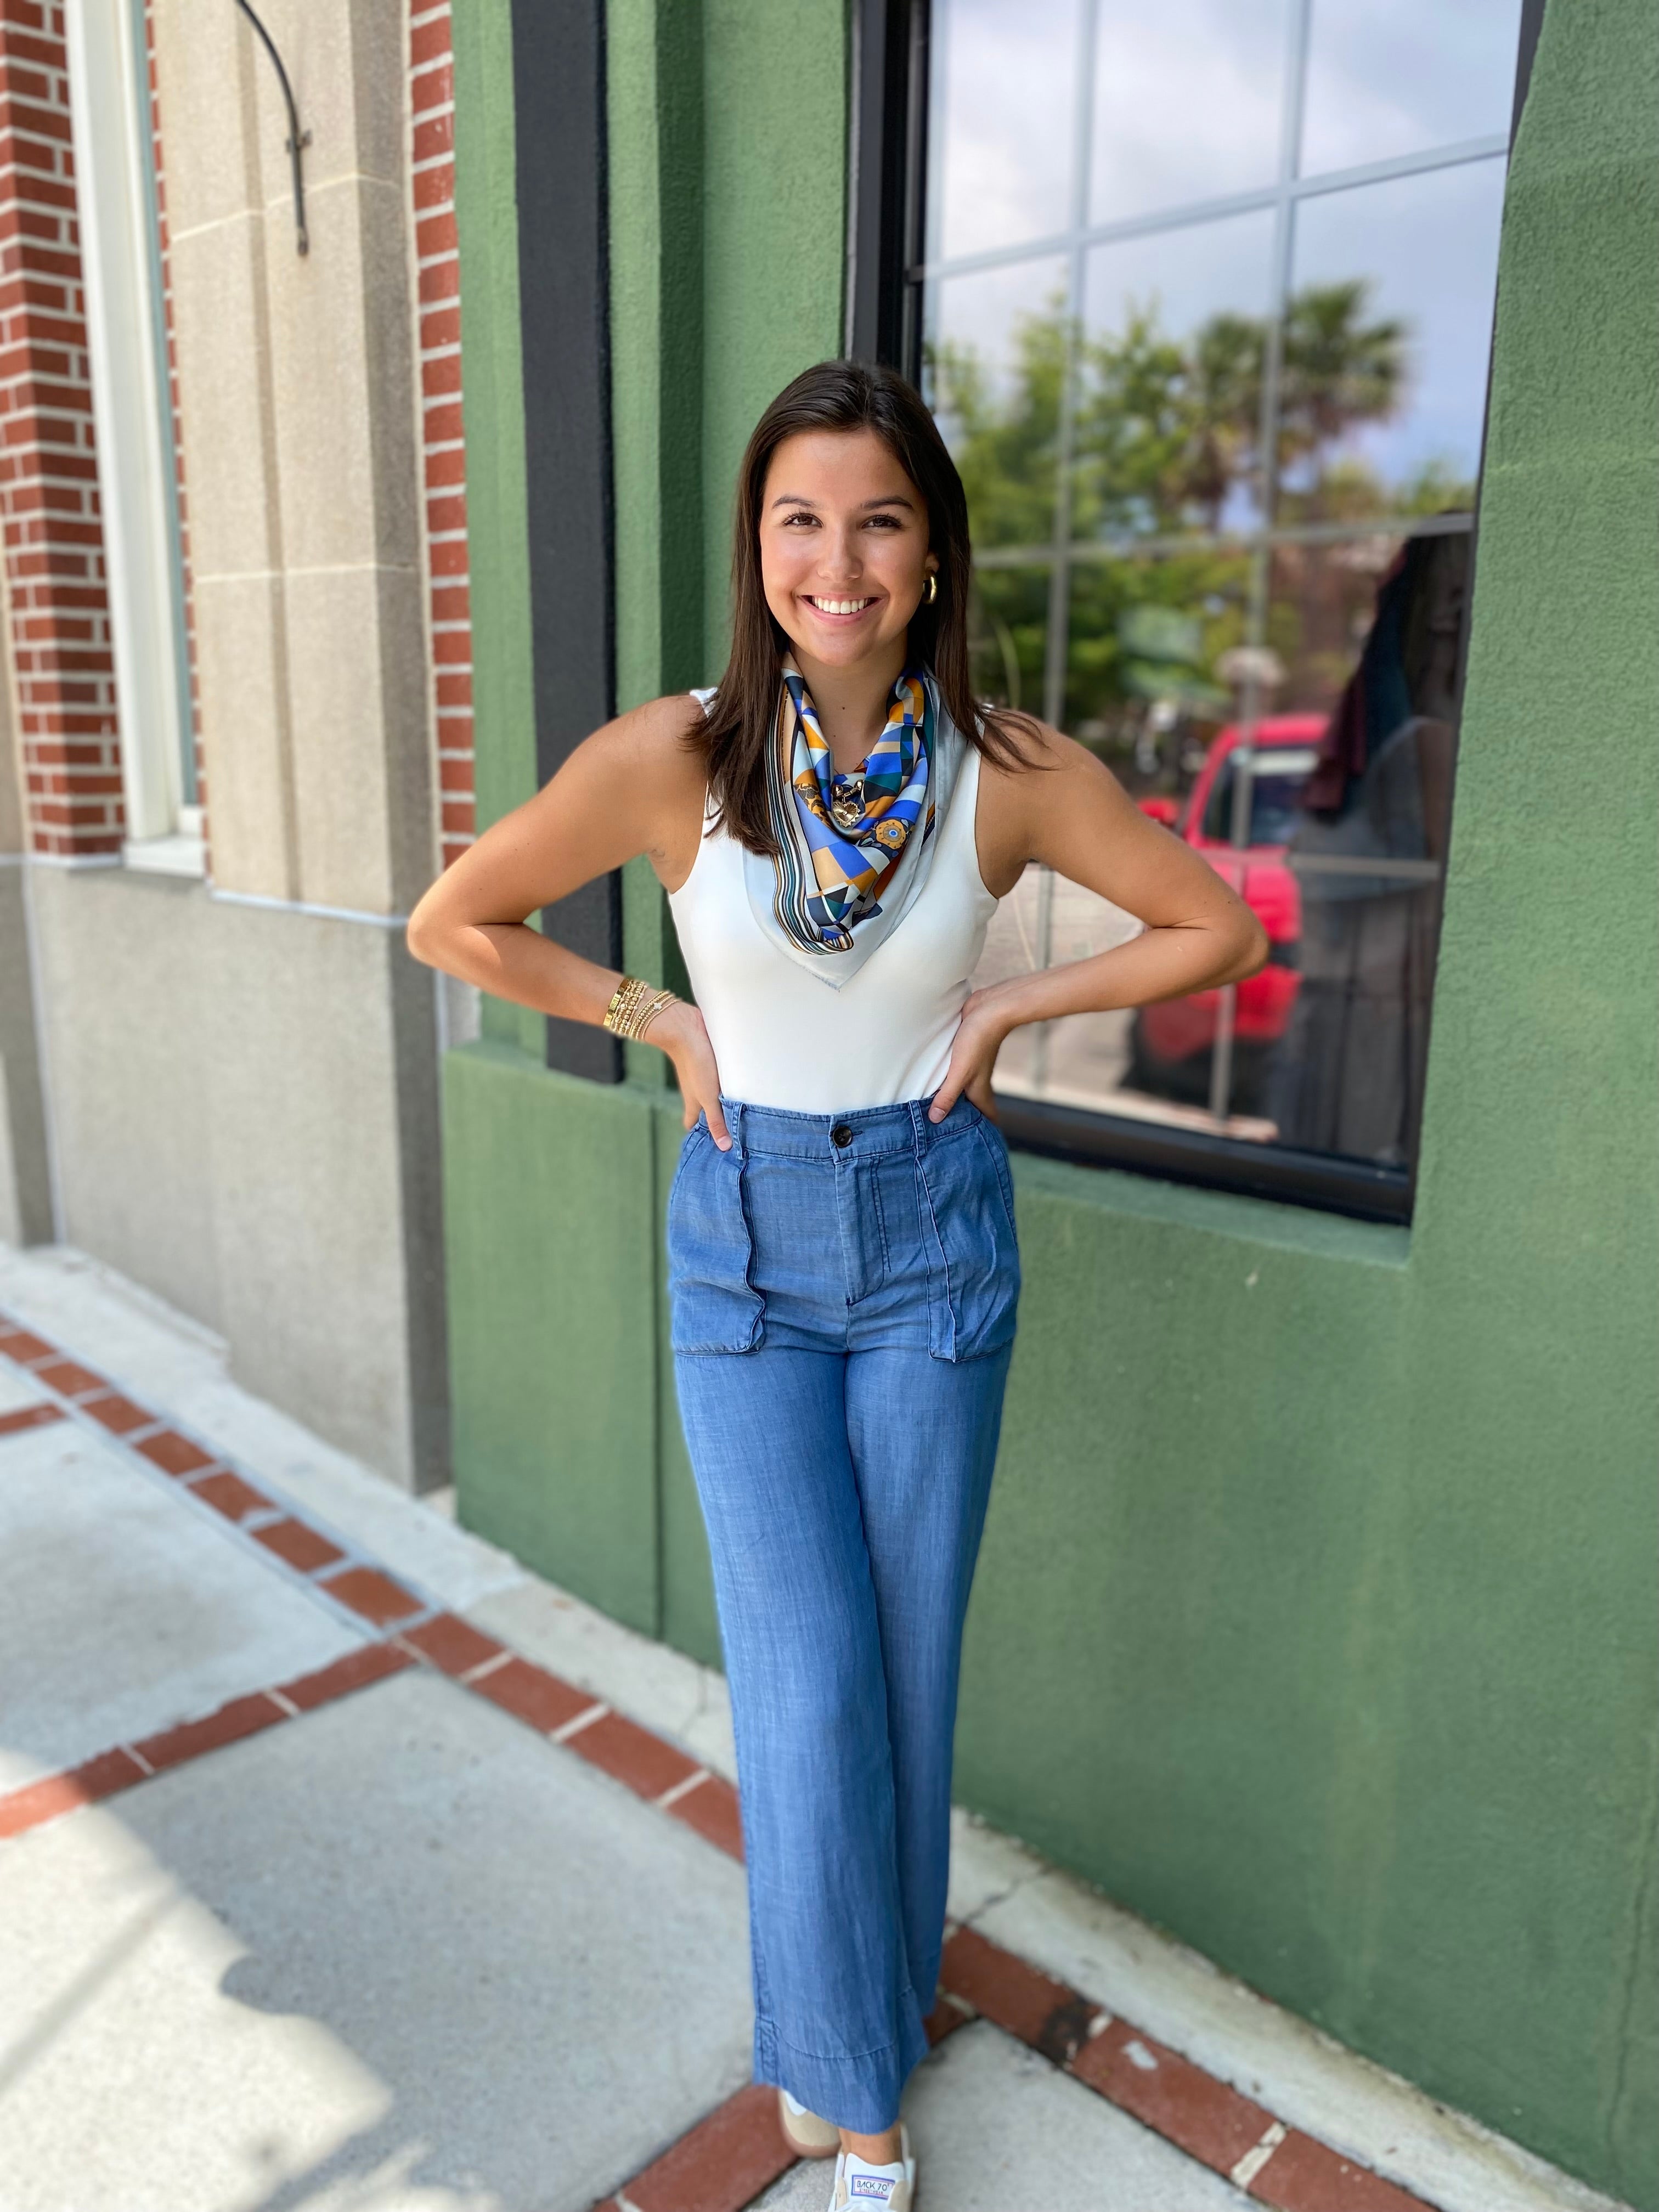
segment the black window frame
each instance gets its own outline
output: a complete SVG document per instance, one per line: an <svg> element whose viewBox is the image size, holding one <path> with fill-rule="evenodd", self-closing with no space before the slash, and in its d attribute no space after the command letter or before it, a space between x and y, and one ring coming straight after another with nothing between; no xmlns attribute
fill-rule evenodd
<svg viewBox="0 0 1659 2212"><path fill-rule="evenodd" d="M515 122L517 235L535 755L538 787L544 786L581 739L615 714L615 533L611 451L605 32L604 0L509 0ZM611 869L539 911L544 935L611 969L623 966L622 873ZM544 1062L550 1068L609 1085L624 1079L621 1041L601 1028L551 1015L544 1017Z"/></svg>
<svg viewBox="0 0 1659 2212"><path fill-rule="evenodd" d="M930 0L853 0L851 13L845 348L848 356L896 367L919 387L921 383ZM1378 1221L1409 1224L1415 1198L1418 1158L1399 1167L1220 1135L999 1092L999 1121L1012 1146L1036 1153ZM1522 0L1510 137L1511 148L1524 105L1546 0ZM1485 477L1484 403L1483 429L1471 539L1471 576L1459 681L1468 665L1468 621L1478 558L1480 486ZM1456 759L1455 744L1451 785L1455 805ZM1440 917L1436 915L1437 971Z"/></svg>

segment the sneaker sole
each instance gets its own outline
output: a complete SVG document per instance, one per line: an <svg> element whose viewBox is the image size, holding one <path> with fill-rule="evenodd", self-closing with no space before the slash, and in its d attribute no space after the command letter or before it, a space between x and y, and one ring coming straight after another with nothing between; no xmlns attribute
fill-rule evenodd
<svg viewBox="0 0 1659 2212"><path fill-rule="evenodd" d="M833 2141L826 2144L804 2140L794 2133L790 2124L790 2117L780 2094L776 2103L780 2130L787 2147L798 2158L811 2160L826 2160L835 2157L840 2147L839 2131Z"/></svg>

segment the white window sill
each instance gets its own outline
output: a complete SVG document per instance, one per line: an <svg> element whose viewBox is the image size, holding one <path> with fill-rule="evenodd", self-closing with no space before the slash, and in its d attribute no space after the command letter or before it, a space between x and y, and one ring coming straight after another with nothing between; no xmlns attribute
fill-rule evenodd
<svg viewBox="0 0 1659 2212"><path fill-rule="evenodd" d="M206 873L206 847L203 836L181 830L165 836L125 842L122 850L122 865L134 871L202 879Z"/></svg>

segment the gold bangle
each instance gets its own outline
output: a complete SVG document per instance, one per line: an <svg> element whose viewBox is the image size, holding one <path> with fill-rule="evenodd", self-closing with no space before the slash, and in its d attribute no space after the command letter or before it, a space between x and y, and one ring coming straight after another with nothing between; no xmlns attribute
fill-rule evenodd
<svg viewBox="0 0 1659 2212"><path fill-rule="evenodd" d="M629 1041L641 1041L655 1017L678 996L672 990L653 987L638 978L624 975L609 1004L603 1018L603 1027Z"/></svg>
<svg viewBox="0 0 1659 2212"><path fill-rule="evenodd" d="M617 1034L627 1035L633 1016L650 988L638 978L624 975L608 1006L603 1018L603 1026Z"/></svg>

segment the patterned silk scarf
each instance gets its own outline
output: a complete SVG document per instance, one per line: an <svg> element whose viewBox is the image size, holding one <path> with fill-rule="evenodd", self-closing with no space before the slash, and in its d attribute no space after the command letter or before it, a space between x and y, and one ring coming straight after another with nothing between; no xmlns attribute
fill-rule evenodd
<svg viewBox="0 0 1659 2212"><path fill-rule="evenodd" d="M799 669L786 660L769 763L768 786L771 824L779 846L774 912L790 939L810 953L843 953L853 950L854 931L882 913L879 898L905 852L934 831L935 807L931 771L935 748L934 692L918 671L906 670L895 685L886 723L859 772L838 776L815 708ZM787 746L789 783L784 783L782 762Z"/></svg>

